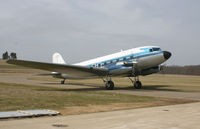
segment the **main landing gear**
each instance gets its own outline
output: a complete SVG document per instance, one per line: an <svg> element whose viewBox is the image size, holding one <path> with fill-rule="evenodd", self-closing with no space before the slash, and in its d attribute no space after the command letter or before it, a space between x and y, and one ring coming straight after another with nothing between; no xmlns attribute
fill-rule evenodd
<svg viewBox="0 0 200 129"><path fill-rule="evenodd" d="M107 86L105 86L107 90L113 90L114 88L114 82L112 81L107 81L105 85Z"/></svg>
<svg viewBox="0 0 200 129"><path fill-rule="evenodd" d="M113 90L114 88L114 83L111 79L111 77L106 77L106 80L103 79L103 80L105 84L105 88L108 90Z"/></svg>
<svg viewBox="0 0 200 129"><path fill-rule="evenodd" d="M65 83L65 79L61 81L61 84L64 84Z"/></svg>
<svg viewBox="0 0 200 129"><path fill-rule="evenodd" d="M108 78L107 76L105 81L103 78L103 80L105 84L105 88L108 90L113 90L114 88L114 82L110 79L112 78L108 76ZM139 82L139 78L137 75L136 78L135 76L133 81L133 79L129 77L129 78L132 82L134 86L135 89L141 89L142 88L142 84L140 80Z"/></svg>
<svg viewBox="0 0 200 129"><path fill-rule="evenodd" d="M141 89L142 88L142 84L140 80L139 82L139 77L137 76L133 78L135 79L133 81L133 79L129 77L129 78L132 82L134 86L135 89Z"/></svg>

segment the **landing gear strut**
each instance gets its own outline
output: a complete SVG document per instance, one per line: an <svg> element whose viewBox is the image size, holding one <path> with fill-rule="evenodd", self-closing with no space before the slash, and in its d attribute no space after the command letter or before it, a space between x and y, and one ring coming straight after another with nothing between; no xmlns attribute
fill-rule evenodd
<svg viewBox="0 0 200 129"><path fill-rule="evenodd" d="M65 79L61 81L61 84L64 84L65 83Z"/></svg>
<svg viewBox="0 0 200 129"><path fill-rule="evenodd" d="M106 80L103 79L103 80L105 84L105 88L108 90L113 90L114 88L114 83L111 79L111 77L106 77Z"/></svg>
<svg viewBox="0 0 200 129"><path fill-rule="evenodd" d="M142 84L140 80L139 82L139 77L137 76L133 78L135 79L134 80L131 78L129 78L132 82L134 86L135 89L141 89L142 88Z"/></svg>

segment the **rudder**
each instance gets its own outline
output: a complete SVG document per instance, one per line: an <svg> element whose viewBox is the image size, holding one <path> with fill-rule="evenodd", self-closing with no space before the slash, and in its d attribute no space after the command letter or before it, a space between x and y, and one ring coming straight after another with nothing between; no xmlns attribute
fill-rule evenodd
<svg viewBox="0 0 200 129"><path fill-rule="evenodd" d="M59 53L54 53L52 57L52 61L53 63L62 64L66 64L66 63L62 57Z"/></svg>

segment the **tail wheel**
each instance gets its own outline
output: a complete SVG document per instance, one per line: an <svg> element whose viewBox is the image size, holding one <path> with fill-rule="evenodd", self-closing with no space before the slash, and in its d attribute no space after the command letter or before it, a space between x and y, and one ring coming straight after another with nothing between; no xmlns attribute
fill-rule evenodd
<svg viewBox="0 0 200 129"><path fill-rule="evenodd" d="M139 81L135 81L137 82L134 82L134 87L137 89L141 89L142 85L143 84Z"/></svg>
<svg viewBox="0 0 200 129"><path fill-rule="evenodd" d="M107 81L106 84L106 89L109 90L113 90L114 88L114 83L111 81Z"/></svg>

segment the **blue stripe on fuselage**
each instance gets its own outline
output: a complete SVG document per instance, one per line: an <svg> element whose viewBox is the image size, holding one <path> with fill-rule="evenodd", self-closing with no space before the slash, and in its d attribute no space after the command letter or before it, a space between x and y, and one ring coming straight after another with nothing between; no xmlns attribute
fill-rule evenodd
<svg viewBox="0 0 200 129"><path fill-rule="evenodd" d="M135 59L139 59L140 58L149 56L156 55L163 53L164 52L160 51L148 52L150 51L148 50L152 48L143 48L142 50L144 50L143 52L132 54L126 56L118 57L120 58L115 58L101 62L93 64L87 65L90 67L92 67L94 64L95 66L99 64L104 64L105 62L108 64L101 66L104 67L105 67L109 69L109 70L114 68L114 69L117 69L116 63L117 59L121 60L118 62L123 61L124 58L128 58L124 61L131 61ZM132 59L130 59L130 55L131 56L135 57ZM115 63L110 63L110 61L112 61ZM124 68L127 68L127 66L124 66ZM115 68L114 67L112 66L115 66Z"/></svg>
<svg viewBox="0 0 200 129"><path fill-rule="evenodd" d="M131 68L132 66L118 65L116 65L116 61L115 63L109 64L104 67L108 68L109 70L122 69ZM146 57L154 55L158 55L164 52L160 51L159 52L146 54L147 55L141 55L137 56L133 59L130 59L126 60L126 61L130 62L134 60L135 59L139 59L145 57Z"/></svg>

